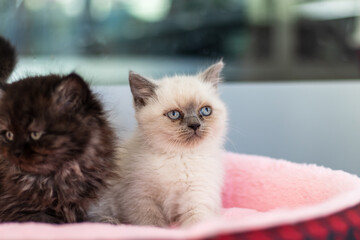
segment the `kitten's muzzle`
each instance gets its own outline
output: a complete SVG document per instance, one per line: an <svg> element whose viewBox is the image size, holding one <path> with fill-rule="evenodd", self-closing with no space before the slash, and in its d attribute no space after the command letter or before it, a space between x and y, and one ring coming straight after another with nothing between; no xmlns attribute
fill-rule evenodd
<svg viewBox="0 0 360 240"><path fill-rule="evenodd" d="M194 130L195 132L201 125L202 124L195 123L193 124L188 125L188 127Z"/></svg>
<svg viewBox="0 0 360 240"><path fill-rule="evenodd" d="M11 149L11 153L14 157L18 158L21 157L22 153L23 155L24 145L22 144L18 144L14 145Z"/></svg>
<svg viewBox="0 0 360 240"><path fill-rule="evenodd" d="M196 131L196 130L200 128L201 124L200 119L196 116L188 116L183 119L183 121L187 126L189 128L194 130L195 133Z"/></svg>
<svg viewBox="0 0 360 240"><path fill-rule="evenodd" d="M13 151L13 155L17 158L19 158L21 156L22 152L20 149L17 149Z"/></svg>

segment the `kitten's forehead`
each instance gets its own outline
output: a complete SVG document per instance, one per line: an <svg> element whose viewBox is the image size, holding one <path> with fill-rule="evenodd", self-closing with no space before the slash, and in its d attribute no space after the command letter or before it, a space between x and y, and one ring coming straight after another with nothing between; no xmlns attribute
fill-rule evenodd
<svg viewBox="0 0 360 240"><path fill-rule="evenodd" d="M16 99L8 99L8 101L2 103L0 107L0 111L2 112L2 116L0 116L3 120L5 117L7 121L12 121L16 119L21 120L22 122L26 121L28 122L32 121L32 119L36 118L41 117L41 109L50 109L50 106L43 101L40 97L31 99L32 98L25 94L20 98L16 97Z"/></svg>
<svg viewBox="0 0 360 240"><path fill-rule="evenodd" d="M46 97L41 95L42 94L38 92L22 91L16 91L16 85L14 88L10 88L9 90L5 92L1 99L0 104L0 123L8 128L14 128L19 129L30 126L30 124L33 128L37 128L43 123L39 120L43 118L47 111L51 111L51 106L49 102Z"/></svg>
<svg viewBox="0 0 360 240"><path fill-rule="evenodd" d="M40 109L42 107L49 107L52 93L53 93L54 89L60 82L61 78L57 76L50 75L50 76L33 77L25 78L16 82L7 85L1 97L1 108L15 109L23 112L27 112L36 111L36 109Z"/></svg>
<svg viewBox="0 0 360 240"><path fill-rule="evenodd" d="M210 102L216 95L215 89L209 84L202 81L195 76L178 76L170 78L166 78L160 81L159 86L156 93L159 101L165 105L169 105L176 106L182 109L185 109L190 111L197 108L201 105Z"/></svg>

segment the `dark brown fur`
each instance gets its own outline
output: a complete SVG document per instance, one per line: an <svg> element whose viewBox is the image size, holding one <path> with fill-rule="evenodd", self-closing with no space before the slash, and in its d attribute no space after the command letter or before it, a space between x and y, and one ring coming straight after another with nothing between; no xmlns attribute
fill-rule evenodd
<svg viewBox="0 0 360 240"><path fill-rule="evenodd" d="M51 75L39 77L29 77L10 84L3 84L0 91L0 222L7 222L11 221L20 222L30 221L56 223L63 223L82 222L86 217L87 208L90 202L97 199L100 191L107 186L107 182L114 174L114 134L106 118L102 105L90 89L87 83L75 73L65 76ZM42 138L35 140L30 137L31 132L43 132ZM6 137L6 131L13 133L13 140Z"/></svg>
<svg viewBox="0 0 360 240"><path fill-rule="evenodd" d="M16 63L16 56L14 47L10 44L7 40L0 36L0 83L5 82L10 75L14 68Z"/></svg>

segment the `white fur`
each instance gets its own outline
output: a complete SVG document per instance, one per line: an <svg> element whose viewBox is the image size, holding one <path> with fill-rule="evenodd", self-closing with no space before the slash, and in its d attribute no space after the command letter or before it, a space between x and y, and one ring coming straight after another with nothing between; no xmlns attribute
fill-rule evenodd
<svg viewBox="0 0 360 240"><path fill-rule="evenodd" d="M217 89L212 82L207 82L199 76L177 76L170 78L165 78L160 81L151 81L158 86L155 92L156 96L148 101L146 105L136 110L136 118L138 122L138 127L134 134L119 150L119 159L120 178L97 205L89 214L93 221L108 221L110 215L116 221L133 224L162 226L177 225L188 226L205 219L218 215L221 205L221 190L223 182L223 167L221 161L221 157L223 150L223 137L225 133L227 115L225 106L218 96ZM204 137L194 144L187 145L178 141L179 137L177 133L178 124L170 120L165 113L174 109L182 109L189 105L195 105L197 109L204 105L212 107L213 112L211 116L212 120L204 124Z"/></svg>

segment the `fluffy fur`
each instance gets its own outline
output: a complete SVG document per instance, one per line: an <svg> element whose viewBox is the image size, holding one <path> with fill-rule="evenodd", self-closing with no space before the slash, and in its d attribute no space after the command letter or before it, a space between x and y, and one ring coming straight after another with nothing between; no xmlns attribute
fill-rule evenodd
<svg viewBox="0 0 360 240"><path fill-rule="evenodd" d="M99 191L107 186L106 181L114 176L115 159L114 134L107 120L101 104L91 91L87 83L78 75L74 73L66 76L51 75L39 77L29 77L10 84L3 82L0 91L0 222L7 222L11 221L20 222L28 221L58 223L67 223L83 221L90 202L97 199ZM8 48L9 55L2 60L6 62L0 62L1 76L7 79L13 69L15 54L13 48ZM0 38L0 46L11 46Z"/></svg>
<svg viewBox="0 0 360 240"><path fill-rule="evenodd" d="M223 167L221 161L223 146L223 137L225 132L227 116L225 107L218 94L217 85L220 80L220 73L223 67L222 60L198 75L192 76L174 76L157 81L149 80L131 71L129 76L131 90L133 95L138 127L132 138L123 145L119 151L120 156L119 166L121 177L92 210L90 216L93 221L105 221L144 225L151 225L163 227L174 225L188 226L205 219L211 218L219 213L221 202L221 190L223 182ZM202 108L207 106L212 108L212 113L208 116L202 116L200 112ZM167 115L175 110L182 114L179 119L173 120Z"/></svg>
<svg viewBox="0 0 360 240"><path fill-rule="evenodd" d="M0 37L0 82L5 82L12 72L15 66L16 62L16 56L14 47L5 39L1 36Z"/></svg>

